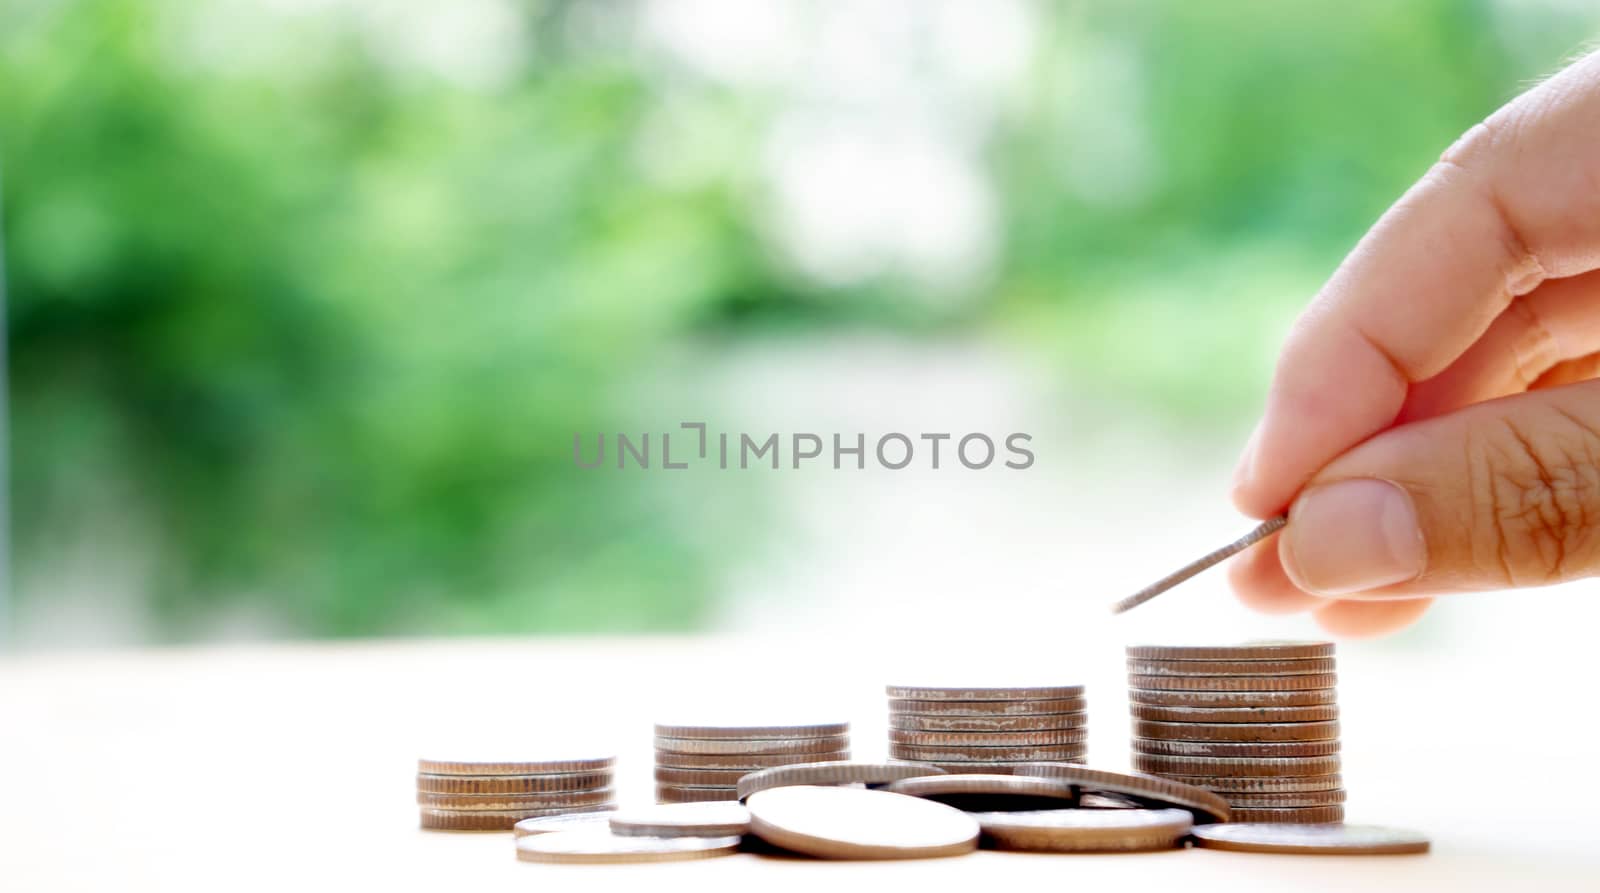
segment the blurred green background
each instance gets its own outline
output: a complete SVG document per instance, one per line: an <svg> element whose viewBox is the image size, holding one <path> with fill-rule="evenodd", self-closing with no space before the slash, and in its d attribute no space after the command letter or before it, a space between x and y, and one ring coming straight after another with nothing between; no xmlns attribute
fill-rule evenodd
<svg viewBox="0 0 1600 893"><path fill-rule="evenodd" d="M127 639L701 628L717 619L719 569L730 552L760 548L767 497L744 482L707 483L695 526L634 477L576 473L569 456L574 432L641 431L639 405L664 353L709 354L858 333L914 344L981 336L1130 412L1231 440L1255 410L1283 327L1369 223L1465 129L1583 47L1600 15L1586 3L1344 0L1337 3L742 3L310 0L11 0L0 5L0 164L7 254L13 541L9 625L17 642L72 640L49 606L76 603Z"/></svg>

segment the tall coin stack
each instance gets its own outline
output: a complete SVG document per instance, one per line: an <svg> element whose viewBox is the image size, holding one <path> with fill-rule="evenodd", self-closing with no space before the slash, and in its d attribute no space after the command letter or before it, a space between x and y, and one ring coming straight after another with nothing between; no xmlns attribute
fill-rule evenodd
<svg viewBox="0 0 1600 893"><path fill-rule="evenodd" d="M850 759L848 722L799 725L751 725L735 726L655 724L656 798L661 803L737 800L736 784L744 774L776 766Z"/></svg>
<svg viewBox="0 0 1600 893"><path fill-rule="evenodd" d="M1083 763L1087 753L1086 709L1083 685L1000 688L974 687L923 687L890 685L886 688L889 700L889 755L895 759L931 763L949 772L1009 774L1025 763Z"/></svg>
<svg viewBox="0 0 1600 893"><path fill-rule="evenodd" d="M421 758L416 783L422 829L472 831L509 830L521 819L570 813L607 811L615 808L613 781L614 761L612 756L524 762L465 762Z"/></svg>
<svg viewBox="0 0 1600 893"><path fill-rule="evenodd" d="M1228 801L1234 822L1330 823L1343 822L1345 793L1341 786L1334 644L1325 642L1264 642L1227 646L1131 646L1126 649L1134 733L1132 764L1137 770L1210 789Z"/></svg>

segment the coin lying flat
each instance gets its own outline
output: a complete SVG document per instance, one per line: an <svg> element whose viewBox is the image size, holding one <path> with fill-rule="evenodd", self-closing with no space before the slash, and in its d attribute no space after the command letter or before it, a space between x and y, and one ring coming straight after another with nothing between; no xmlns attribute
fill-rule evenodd
<svg viewBox="0 0 1600 893"><path fill-rule="evenodd" d="M1132 688L1129 692L1130 703L1179 707L1291 707L1335 704L1337 700L1336 688L1326 688L1295 691L1248 692L1234 691L1181 691Z"/></svg>
<svg viewBox="0 0 1600 893"><path fill-rule="evenodd" d="M1263 676L1329 674L1336 671L1336 660L1330 657L1313 659L1237 661L1180 660L1175 661L1128 659L1126 668L1131 675L1163 675L1196 677L1211 676Z"/></svg>
<svg viewBox="0 0 1600 893"><path fill-rule="evenodd" d="M765 754L683 754L657 750L655 762L658 767L697 769L742 769L748 771L783 765L802 763L849 759L850 752L847 748L825 753Z"/></svg>
<svg viewBox="0 0 1600 893"><path fill-rule="evenodd" d="M1190 812L1176 809L1053 809L1039 811L975 813L986 843L1001 849L1043 852L1121 852L1169 849L1178 846L1193 825Z"/></svg>
<svg viewBox="0 0 1600 893"><path fill-rule="evenodd" d="M676 804L718 801L734 801L738 798L734 786L716 787L692 787L657 784L655 788L657 802L665 804Z"/></svg>
<svg viewBox="0 0 1600 893"><path fill-rule="evenodd" d="M1234 644L1191 646L1147 645L1126 647L1126 654L1130 659L1168 661L1172 660L1229 661L1264 660L1294 660L1334 657L1335 643L1324 641L1273 641L1265 640Z"/></svg>
<svg viewBox="0 0 1600 893"><path fill-rule="evenodd" d="M1085 713L1063 713L1065 714L968 716L928 716L913 714L891 714L889 724L891 729L909 731L940 732L1020 732L1077 729L1086 726L1087 718Z"/></svg>
<svg viewBox="0 0 1600 893"><path fill-rule="evenodd" d="M986 761L970 760L928 763L950 774L1023 774L1021 771L1029 767L1045 765L1072 766L1081 766L1084 760L1083 756L1067 760L1040 761L1036 760L1018 761Z"/></svg>
<svg viewBox="0 0 1600 893"><path fill-rule="evenodd" d="M739 836L749 831L749 811L737 802L692 802L628 808L611 813L609 818L610 830L616 834L626 836L669 837L691 836L706 837Z"/></svg>
<svg viewBox="0 0 1600 893"><path fill-rule="evenodd" d="M1027 746L1081 744L1087 739L1086 729L1071 729L1028 731L982 732L956 731L957 732L903 730L891 728L888 732L888 740L892 743L934 747L961 746Z"/></svg>
<svg viewBox="0 0 1600 893"><path fill-rule="evenodd" d="M626 863L672 861L705 858L733 854L741 842L738 836L710 837L631 837L612 834L608 831L587 829L555 832L524 837L517 841L518 860L537 862L578 863Z"/></svg>
<svg viewBox="0 0 1600 893"><path fill-rule="evenodd" d="M1340 774L1322 776L1277 778L1242 777L1191 776L1167 775L1169 779L1223 794L1245 793L1299 792L1333 790L1343 787Z"/></svg>
<svg viewBox="0 0 1600 893"><path fill-rule="evenodd" d="M1164 775L1168 774L1234 777L1250 776L1267 777L1292 777L1315 776L1339 773L1341 759L1337 756L1280 758L1225 758L1151 755L1135 754L1133 758L1134 767L1140 771Z"/></svg>
<svg viewBox="0 0 1600 893"><path fill-rule="evenodd" d="M946 701L890 698L889 707L891 715L902 714L913 714L925 716L981 716L1010 715L1014 716L1080 713L1086 709L1086 700L1082 696L1059 699L1043 699Z"/></svg>
<svg viewBox="0 0 1600 893"><path fill-rule="evenodd" d="M756 725L734 726L655 724L655 735L659 737L733 740L762 739L827 738L848 736L850 729L849 722L828 723L801 725Z"/></svg>
<svg viewBox="0 0 1600 893"><path fill-rule="evenodd" d="M416 777L418 792L438 794L515 794L589 790L612 786L613 773L599 772L521 776L459 776L420 774Z"/></svg>
<svg viewBox="0 0 1600 893"><path fill-rule="evenodd" d="M1323 806L1345 803L1346 793L1342 788L1326 791L1239 793L1231 793L1226 796L1232 808L1269 808Z"/></svg>
<svg viewBox="0 0 1600 893"><path fill-rule="evenodd" d="M1174 707L1131 703L1130 710L1132 716L1139 719L1178 722L1232 723L1326 721L1339 718L1337 705L1316 705L1300 707Z"/></svg>
<svg viewBox="0 0 1600 893"><path fill-rule="evenodd" d="M548 809L595 805L612 801L615 796L615 789L608 787L586 791L527 794L442 794L423 792L417 794L418 805L432 808L459 811L508 811L524 809Z"/></svg>
<svg viewBox="0 0 1600 893"><path fill-rule="evenodd" d="M1263 692L1323 689L1333 688L1337 681L1336 673L1292 676L1218 676L1198 677L1174 676L1129 675L1129 683L1131 687L1143 689L1166 690Z"/></svg>
<svg viewBox="0 0 1600 893"><path fill-rule="evenodd" d="M942 774L933 776L914 777L893 782L885 789L891 792L935 800L968 812L1008 811L1046 809L1076 804L1080 792L1072 784L1047 778L1000 774Z"/></svg>
<svg viewBox="0 0 1600 893"><path fill-rule="evenodd" d="M742 800L759 791L783 786L804 785L818 786L847 784L884 785L905 778L942 774L943 770L929 764L913 762L884 763L846 762L835 761L776 767L748 774L737 782L737 796Z"/></svg>
<svg viewBox="0 0 1600 893"><path fill-rule="evenodd" d="M1070 699L1083 697L1085 688L1081 685L1026 687L924 687L888 685L885 690L890 698L931 701L1004 701Z"/></svg>
<svg viewBox="0 0 1600 893"><path fill-rule="evenodd" d="M1142 720L1134 720L1135 735L1139 737L1200 741L1247 741L1251 742L1327 740L1338 738L1339 725L1337 721L1293 723L1214 724L1210 723L1176 723Z"/></svg>
<svg viewBox="0 0 1600 893"><path fill-rule="evenodd" d="M1048 761L1077 759L1086 755L1086 746L1079 744L1025 747L951 746L938 747L930 746L926 747L891 743L889 747L890 756L898 759L931 762L989 761Z"/></svg>
<svg viewBox="0 0 1600 893"><path fill-rule="evenodd" d="M1132 744L1135 753L1181 756L1283 758L1333 755L1340 752L1340 742L1336 739L1313 741L1275 742L1240 742L1210 741L1203 742L1146 738L1134 738Z"/></svg>
<svg viewBox="0 0 1600 893"><path fill-rule="evenodd" d="M457 811L424 807L420 809L420 826L425 829L434 830L482 831L502 831L512 829L518 821L529 818L575 813L607 811L615 807L612 803L591 806L548 809L523 809L503 811Z"/></svg>
<svg viewBox="0 0 1600 893"><path fill-rule="evenodd" d="M566 830L609 830L610 816L613 810L608 809L582 813L569 813L524 819L515 823L513 830L515 837L520 837Z"/></svg>
<svg viewBox="0 0 1600 893"><path fill-rule="evenodd" d="M1065 766L1057 764L1034 764L1020 769L1019 773L1062 781L1079 787L1082 791L1116 795L1145 805L1163 808L1179 807L1195 814L1203 821L1227 821L1231 811L1226 800L1204 787L1165 777L1135 773L1123 773L1078 766Z"/></svg>
<svg viewBox="0 0 1600 893"><path fill-rule="evenodd" d="M591 757L536 761L498 761L466 762L423 758L418 761L419 774L430 775L501 776L522 776L548 774L564 774L605 771L614 768L615 756Z"/></svg>
<svg viewBox="0 0 1600 893"><path fill-rule="evenodd" d="M1234 807L1232 813L1235 820L1246 823L1315 824L1342 822L1344 817L1344 805L1335 804L1322 806L1300 807L1274 807L1268 808Z"/></svg>
<svg viewBox="0 0 1600 893"><path fill-rule="evenodd" d="M728 755L820 753L842 750L849 747L849 736L785 739L702 739L656 736L654 740L656 751L684 754Z"/></svg>
<svg viewBox="0 0 1600 893"><path fill-rule="evenodd" d="M1426 853L1430 847L1429 838L1417 832L1371 825L1281 825L1254 823L1231 823L1196 826L1191 832L1198 845L1210 848L1249 852L1345 855Z"/></svg>
<svg viewBox="0 0 1600 893"><path fill-rule="evenodd" d="M755 792L746 801L752 817L752 832L767 842L787 850L821 858L850 859L884 859L935 857L965 854L976 849L979 832L978 822L963 812L935 801L877 790L843 787L787 786Z"/></svg>

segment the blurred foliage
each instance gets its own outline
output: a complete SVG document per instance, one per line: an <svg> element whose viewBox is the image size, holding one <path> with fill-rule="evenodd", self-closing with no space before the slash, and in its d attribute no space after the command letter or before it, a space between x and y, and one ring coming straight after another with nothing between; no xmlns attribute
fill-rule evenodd
<svg viewBox="0 0 1600 893"><path fill-rule="evenodd" d="M931 303L892 277L830 287L795 275L762 239L745 167L776 99L666 72L648 55L576 40L581 4L514 4L529 43L512 76L487 89L393 63L345 6L253 36L281 47L277 55L193 50L194 19L242 14L239 6L195 0L14 0L0 7L0 143L8 256L17 574L25 582L110 535L136 543L147 556L152 607L167 637L200 635L213 612L251 605L292 630L329 636L404 631L681 628L699 625L710 611L707 546L658 511L638 478L574 474L568 456L573 432L638 430L615 405L658 346L684 334L735 338L758 327L870 326L897 332L988 326L1054 356L1096 385L1172 411L1207 413L1259 388L1259 344L1375 216L1454 136L1573 49L1577 13L1532 9L1516 43L1503 38L1502 6L1453 0L1043 5L1023 90L999 115L982 155L999 206L1000 257L972 301ZM736 149L723 175L687 184L664 181L643 164L652 112L669 92ZM1130 103L1141 128L1108 143L1102 113ZM1133 163L1140 169L1107 183L1094 166Z"/></svg>

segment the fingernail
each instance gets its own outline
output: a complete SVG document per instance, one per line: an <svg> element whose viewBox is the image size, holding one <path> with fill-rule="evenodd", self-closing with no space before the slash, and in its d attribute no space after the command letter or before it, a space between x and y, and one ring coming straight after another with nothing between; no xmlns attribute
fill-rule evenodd
<svg viewBox="0 0 1600 893"><path fill-rule="evenodd" d="M1280 553L1286 572L1299 588L1322 596L1355 592L1408 581L1421 575L1426 563L1425 545L1410 495L1395 484L1380 479L1353 479L1314 487L1300 496L1291 509Z"/></svg>

